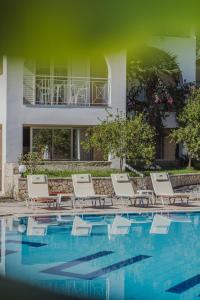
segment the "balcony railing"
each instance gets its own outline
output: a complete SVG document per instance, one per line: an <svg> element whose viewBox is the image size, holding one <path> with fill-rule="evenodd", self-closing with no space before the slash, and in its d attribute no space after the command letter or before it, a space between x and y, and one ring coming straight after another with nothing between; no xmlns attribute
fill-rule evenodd
<svg viewBox="0 0 200 300"><path fill-rule="evenodd" d="M91 106L110 106L110 83L108 79L100 78L93 78L71 77L57 76L29 75L24 76L23 92L24 104L38 105L45 106L82 106L86 107Z"/></svg>

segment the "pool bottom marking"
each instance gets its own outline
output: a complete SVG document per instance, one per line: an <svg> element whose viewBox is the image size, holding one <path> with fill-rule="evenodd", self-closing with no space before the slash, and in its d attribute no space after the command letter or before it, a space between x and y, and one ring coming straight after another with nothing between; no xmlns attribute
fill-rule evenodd
<svg viewBox="0 0 200 300"><path fill-rule="evenodd" d="M65 273L63 270L80 264L86 262L96 259L100 257L102 257L113 253L113 251L101 251L87 256L76 259L73 260L66 263L61 264L47 269L40 272L45 273L54 274L63 273L59 275L61 275L65 276L66 271Z"/></svg>
<svg viewBox="0 0 200 300"><path fill-rule="evenodd" d="M11 250L7 250L6 248L5 253L6 256L12 254L19 252L17 251ZM1 253L1 249L0 247L0 251Z"/></svg>
<svg viewBox="0 0 200 300"><path fill-rule="evenodd" d="M6 243L8 243L21 244L26 245L32 247L40 247L45 246L48 244L36 242L23 241L13 240L8 239L10 240L6 240Z"/></svg>
<svg viewBox="0 0 200 300"><path fill-rule="evenodd" d="M173 293L180 294L186 291L199 284L200 284L200 274L198 274L194 276L174 286L167 290L167 292Z"/></svg>
<svg viewBox="0 0 200 300"><path fill-rule="evenodd" d="M111 251L102 251L91 255L74 260L71 261L58 266L57 266L41 271L43 273L47 273L53 275L58 275L67 277L71 277L79 279L92 280L96 278L111 272L122 268L127 266L138 262L151 257L152 256L144 255L139 255L113 264L108 266L89 273L87 274L82 274L64 271L64 269L80 264L84 262L90 261L103 256L108 255L114 253Z"/></svg>

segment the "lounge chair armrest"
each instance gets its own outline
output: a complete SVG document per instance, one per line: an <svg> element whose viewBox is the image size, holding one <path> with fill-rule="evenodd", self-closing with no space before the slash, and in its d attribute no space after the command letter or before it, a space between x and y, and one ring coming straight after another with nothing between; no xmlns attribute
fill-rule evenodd
<svg viewBox="0 0 200 300"><path fill-rule="evenodd" d="M74 194L70 193L66 193L66 191L50 191L49 194L51 196L55 196L59 195L57 196L61 195L65 196L63 195L67 196L71 196Z"/></svg>
<svg viewBox="0 0 200 300"><path fill-rule="evenodd" d="M107 195L109 196L107 197L116 198L116 196L115 192L113 192L109 195Z"/></svg>
<svg viewBox="0 0 200 300"><path fill-rule="evenodd" d="M109 195L97 194L93 197L102 198L107 198L108 196Z"/></svg>
<svg viewBox="0 0 200 300"><path fill-rule="evenodd" d="M145 194L150 195L154 195L154 191L152 190L137 190L137 194L142 194L140 195Z"/></svg>
<svg viewBox="0 0 200 300"><path fill-rule="evenodd" d="M58 199L56 197L50 196L48 197L37 197L31 198L31 201L36 202L45 202L43 203L48 202L54 202Z"/></svg>
<svg viewBox="0 0 200 300"><path fill-rule="evenodd" d="M182 193L175 193L173 194L160 194L156 195L156 197L169 198L175 198L178 197L176 198L180 197L178 198L182 197L184 198L188 197L188 199L191 195L192 194Z"/></svg>
<svg viewBox="0 0 200 300"><path fill-rule="evenodd" d="M189 197L187 198L191 197L191 193L174 193L174 196L181 197Z"/></svg>

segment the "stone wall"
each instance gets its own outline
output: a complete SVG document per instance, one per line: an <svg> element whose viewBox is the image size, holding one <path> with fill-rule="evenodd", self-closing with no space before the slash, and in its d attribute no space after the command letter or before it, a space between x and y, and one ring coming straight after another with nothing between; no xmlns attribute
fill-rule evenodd
<svg viewBox="0 0 200 300"><path fill-rule="evenodd" d="M184 186L196 185L200 185L200 174L187 174L183 175L175 175L171 176L172 184L174 188L178 188ZM71 178L49 178L49 191L56 191L68 193L73 193L73 188ZM114 193L110 177L102 177L100 178L93 178L94 187L97 194L103 194L110 195ZM152 185L150 177L143 177L145 178L137 177L133 177L131 179L135 192L139 189L152 189ZM19 178L18 183L18 192L19 193L15 192L15 199L22 200L26 199L27 195L27 183L26 179Z"/></svg>
<svg viewBox="0 0 200 300"><path fill-rule="evenodd" d="M88 172L91 170L109 170L111 167L111 162L109 161L54 161L56 162L53 161L49 162L45 162L44 164L38 165L38 169L42 172L44 170L55 171L53 170L60 171L68 170L73 171L81 170L84 172ZM22 183L19 180L20 176L19 171L19 165L16 163L5 163L3 169L3 180L4 178L3 187L3 195L7 197L16 199L20 198L24 198L25 197L21 197L21 193L20 192ZM56 183L60 181L59 180L55 179L57 180L53 186L58 184ZM1 177L0 179L0 193L1 191ZM1 165L0 167L0 172L1 170ZM62 180L64 179L59 179Z"/></svg>
<svg viewBox="0 0 200 300"><path fill-rule="evenodd" d="M15 163L8 163L4 165L4 195L7 197L12 198L16 198L18 194L18 181L19 177L17 164Z"/></svg>
<svg viewBox="0 0 200 300"><path fill-rule="evenodd" d="M73 187L71 178L50 178L48 179L49 187L49 191L52 191L68 193L73 193ZM94 178L93 180L95 191L97 194L110 195L114 192L112 186L112 184L110 178L104 177L106 178L103 177L99 178ZM26 199L28 195L27 192L27 180L25 179L20 178L18 184L18 195L15 200L22 200Z"/></svg>
<svg viewBox="0 0 200 300"><path fill-rule="evenodd" d="M38 166L39 169L42 170L48 169L49 170L54 170L58 171L71 170L69 171L78 170L105 170L109 169L111 166L111 162L107 161L56 161L58 162L50 161L51 162L46 162L43 164Z"/></svg>

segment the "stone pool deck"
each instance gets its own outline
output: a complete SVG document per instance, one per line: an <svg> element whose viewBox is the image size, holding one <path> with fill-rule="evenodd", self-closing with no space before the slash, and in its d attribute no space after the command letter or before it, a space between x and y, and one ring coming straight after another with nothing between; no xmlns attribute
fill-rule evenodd
<svg viewBox="0 0 200 300"><path fill-rule="evenodd" d="M63 206L58 209L52 208L48 208L43 206L34 209L26 207L26 203L21 201L5 200L0 201L0 216L21 215L51 214L70 214L74 214L78 213L83 214L83 213L92 214L107 214L127 212L128 213L156 212L164 211L177 212L187 211L190 212L196 211L200 211L200 200L196 200L190 201L190 205L179 205L181 204L173 205L167 205L163 206L162 204L151 205L148 207L140 207L119 205L115 202L113 206L98 207L100 206L94 207L88 207L72 209L70 202L63 203Z"/></svg>

